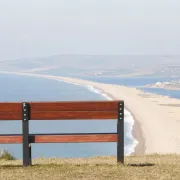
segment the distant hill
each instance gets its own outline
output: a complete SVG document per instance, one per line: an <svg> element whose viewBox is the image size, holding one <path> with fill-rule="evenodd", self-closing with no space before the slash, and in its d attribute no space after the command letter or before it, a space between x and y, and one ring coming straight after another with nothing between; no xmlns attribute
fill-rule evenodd
<svg viewBox="0 0 180 180"><path fill-rule="evenodd" d="M43 73L44 72L56 72L54 71L62 72L62 74L66 74L71 72L75 73L79 73L95 75L117 76L120 75L140 76L146 74L151 74L155 76L172 75L180 76L180 56L158 56L152 55L148 56L142 55L137 56L127 55L128 56L122 55L55 55L50 57L34 58L20 59L5 61L0 61L1 65L0 70L13 71L39 72Z"/></svg>

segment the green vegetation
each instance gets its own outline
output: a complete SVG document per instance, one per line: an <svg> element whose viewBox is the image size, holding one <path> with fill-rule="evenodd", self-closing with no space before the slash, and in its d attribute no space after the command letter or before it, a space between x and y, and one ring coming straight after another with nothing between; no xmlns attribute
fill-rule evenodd
<svg viewBox="0 0 180 180"><path fill-rule="evenodd" d="M11 160L15 160L15 156L14 158L7 150L2 150L0 153L0 160L7 160L5 161Z"/></svg>
<svg viewBox="0 0 180 180"><path fill-rule="evenodd" d="M117 180L119 179L128 180L180 180L180 155L156 155L138 156L130 156L125 158L125 165L121 165L116 163L116 157L103 157L83 158L63 159L55 158L45 159L47 158L35 159L33 161L33 167L21 167L22 161L18 160L10 161L0 160L0 179L5 180L13 179L14 180L31 180L48 179L57 180L61 179L66 180L97 180Z"/></svg>

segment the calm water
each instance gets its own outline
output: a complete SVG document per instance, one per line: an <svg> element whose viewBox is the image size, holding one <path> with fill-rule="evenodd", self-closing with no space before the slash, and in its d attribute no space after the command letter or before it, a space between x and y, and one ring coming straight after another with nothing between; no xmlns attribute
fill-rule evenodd
<svg viewBox="0 0 180 180"><path fill-rule="evenodd" d="M169 90L158 88L139 88L145 92L148 92L157 94L167 96L174 98L179 98L180 100L180 91L178 90Z"/></svg>
<svg viewBox="0 0 180 180"><path fill-rule="evenodd" d="M98 82L106 83L111 84L115 84L134 87L142 86L148 84L152 84L158 82L162 82L174 80L179 79L179 78L164 77L160 78L152 77L136 77L126 78L110 77L85 77L79 76L79 78L84 79L90 80Z"/></svg>
<svg viewBox="0 0 180 180"><path fill-rule="evenodd" d="M100 94L96 94L90 91L83 87L69 84L53 80L51 80L35 77L30 77L11 75L0 75L0 102L25 101L59 101L63 100L67 101L76 100L103 100L104 98ZM116 155L116 143L92 143L70 144L32 144L32 152L33 158L36 157L83 157L105 155ZM116 132L116 121L90 121L35 121L30 122L30 133L79 133L112 132ZM3 134L12 133L17 134L21 133L21 127L22 125L20 121L0 121L0 133ZM9 151L17 158L22 158L22 145L4 145L0 144L0 149L5 147ZM126 146L130 146L132 144L132 140L126 134L125 141ZM128 124L125 124L125 130L128 135Z"/></svg>
<svg viewBox="0 0 180 180"><path fill-rule="evenodd" d="M165 82L175 80L179 80L179 78L173 78L167 77L161 78L143 77L125 78L113 78L95 77L87 77L89 78L84 78L85 79L94 81L99 82L111 84L123 85L131 87L137 87L137 88L142 90L146 92L155 93L161 95L165 95L170 97L179 98L180 98L180 91L178 90L167 90L159 88L143 88L142 86L146 85L147 84L152 84L158 82ZM80 77L82 78L84 77Z"/></svg>

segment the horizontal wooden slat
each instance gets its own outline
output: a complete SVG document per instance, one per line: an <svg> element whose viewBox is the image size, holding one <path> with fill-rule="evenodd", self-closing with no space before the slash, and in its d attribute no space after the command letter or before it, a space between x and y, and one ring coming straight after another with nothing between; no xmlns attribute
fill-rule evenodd
<svg viewBox="0 0 180 180"><path fill-rule="evenodd" d="M11 102L5 103L1 102L0 105L0 120L21 120L22 118L22 103L20 102Z"/></svg>
<svg viewBox="0 0 180 180"><path fill-rule="evenodd" d="M117 103L119 102L117 101L72 101L66 102L68 101L62 102L64 101L60 102L30 102L30 104L31 110L36 111L103 111L117 110L118 108ZM0 112L22 112L22 102L0 102Z"/></svg>
<svg viewBox="0 0 180 180"><path fill-rule="evenodd" d="M54 111L48 112L50 111L45 112L37 111L30 113L30 119L33 120L73 120L90 119L117 119L117 111L58 111Z"/></svg>
<svg viewBox="0 0 180 180"><path fill-rule="evenodd" d="M75 101L63 102L59 101L61 102L30 102L30 107L32 111L106 111L117 110L118 106L117 105L118 101ZM0 102L0 112L22 112L22 103L20 102L11 103L11 102L8 103L4 102Z"/></svg>
<svg viewBox="0 0 180 180"><path fill-rule="evenodd" d="M86 133L84 134L59 134L37 135L29 135L31 144L32 143L80 143L97 142L117 142L117 134L115 133L104 133L106 134L94 133ZM18 144L22 143L22 135L0 135L0 144Z"/></svg>
<svg viewBox="0 0 180 180"><path fill-rule="evenodd" d="M22 120L22 113L20 112L0 112L0 120Z"/></svg>
<svg viewBox="0 0 180 180"><path fill-rule="evenodd" d="M80 143L97 142L117 142L117 134L95 134L91 135L36 135L34 138L34 143Z"/></svg>
<svg viewBox="0 0 180 180"><path fill-rule="evenodd" d="M76 101L70 102L72 101L67 102L68 101L64 102L30 102L30 107L32 111L106 111L117 110L118 108L118 101Z"/></svg>
<svg viewBox="0 0 180 180"><path fill-rule="evenodd" d="M22 112L22 103L19 102L15 103L4 103L0 102L0 112Z"/></svg>
<svg viewBox="0 0 180 180"><path fill-rule="evenodd" d="M78 120L85 119L83 120L90 119L111 119L117 119L117 112L115 111L58 111L44 112L38 111L40 112L31 112L30 115L30 120ZM22 118L22 113L20 112L0 112L0 120L21 120Z"/></svg>
<svg viewBox="0 0 180 180"><path fill-rule="evenodd" d="M20 135L9 136L3 135L5 136L0 135L0 144L18 144L22 143L22 136Z"/></svg>
<svg viewBox="0 0 180 180"><path fill-rule="evenodd" d="M118 101L74 101L72 102L30 102L30 120L59 120L57 119L62 120L75 119L73 120L82 119L116 119L117 115ZM21 120L22 118L22 103L0 103L0 120Z"/></svg>

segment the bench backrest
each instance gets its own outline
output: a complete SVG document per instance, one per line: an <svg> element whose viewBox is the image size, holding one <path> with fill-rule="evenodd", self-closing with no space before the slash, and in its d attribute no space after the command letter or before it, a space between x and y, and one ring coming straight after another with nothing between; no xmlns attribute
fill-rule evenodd
<svg viewBox="0 0 180 180"><path fill-rule="evenodd" d="M31 143L49 143L82 142L117 142L117 158L118 162L124 162L124 101L76 101L72 102L32 102L4 103L0 103L0 120L21 120L23 124L22 129L23 134L18 134L14 135L10 134L0 134L0 144L8 144L23 143L23 165L26 166L31 165ZM29 120L98 120L117 120L117 132L113 133L100 133L62 134L29 134Z"/></svg>

